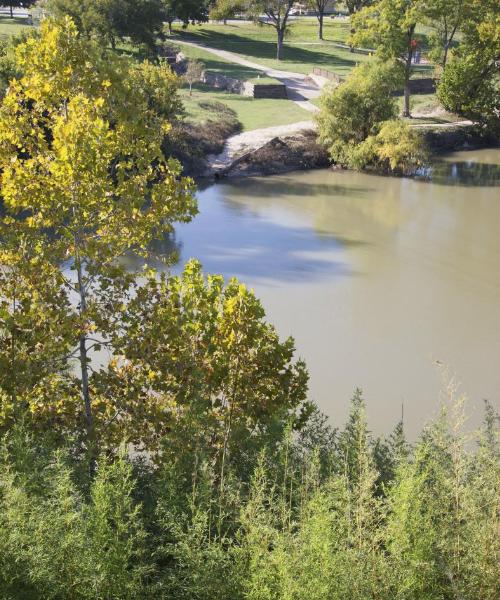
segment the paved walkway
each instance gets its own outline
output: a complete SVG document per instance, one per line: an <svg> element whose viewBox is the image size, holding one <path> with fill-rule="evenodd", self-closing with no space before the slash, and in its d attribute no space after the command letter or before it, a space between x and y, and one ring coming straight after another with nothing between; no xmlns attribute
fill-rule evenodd
<svg viewBox="0 0 500 600"><path fill-rule="evenodd" d="M474 122L469 120L464 120L452 122L454 121L439 123L429 123L411 124L411 127L414 128L442 129L458 127L469 127L475 124ZM426 115L413 114L413 118L417 118L420 116L428 116Z"/></svg>
<svg viewBox="0 0 500 600"><path fill-rule="evenodd" d="M269 68L249 60L238 54L233 52L211 48L202 44L180 40L175 40L176 43L183 44L189 46L200 48L214 55L234 63L263 72L266 76L274 78L284 83L287 87L288 98L305 110L312 113L318 112L318 107L309 100L320 97L321 90L314 81L304 74L280 70Z"/></svg>
<svg viewBox="0 0 500 600"><path fill-rule="evenodd" d="M176 43L202 48L206 51L231 62L263 72L268 76L277 79L286 85L288 97L303 109L314 114L320 110L310 100L320 97L322 86L328 81L321 78L316 82L306 75L297 73L269 68L249 60L234 52L211 48L202 44L180 40L176 40ZM216 173L226 168L234 161L248 152L257 150L276 137L291 135L307 130L316 129L315 121L309 120L281 126L263 128L238 134L229 138L226 142L223 152L218 155L212 155L207 158L208 167L207 175ZM448 128L458 126L472 126L472 121L460 121L447 123L412 124L411 126L417 128Z"/></svg>

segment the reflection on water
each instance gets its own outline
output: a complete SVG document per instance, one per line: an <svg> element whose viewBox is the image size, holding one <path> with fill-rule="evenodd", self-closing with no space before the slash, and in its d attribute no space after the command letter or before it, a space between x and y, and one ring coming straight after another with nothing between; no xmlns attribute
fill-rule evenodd
<svg viewBox="0 0 500 600"><path fill-rule="evenodd" d="M388 432L399 417L404 402L407 429L413 436L436 410L440 380L435 360L453 366L475 406L485 397L497 402L500 390L500 211L499 176L500 150L454 154L436 168L434 182L380 177L350 172L312 171L219 184L199 192L200 213L192 223L179 227L175 241L183 264L192 255L201 259L207 271L236 275L255 288L270 318L283 335L294 334L300 355L306 359L311 373L311 394L336 423L344 419L353 387L363 386L369 405L369 417L374 432Z"/></svg>
<svg viewBox="0 0 500 600"><path fill-rule="evenodd" d="M476 151L475 156L471 153L470 157L461 154L459 158L453 157L435 163L430 170L429 176L433 184L446 185L473 186L485 187L490 186L496 187L500 186L500 165L476 160L476 157L482 154ZM492 151L481 151L488 154Z"/></svg>

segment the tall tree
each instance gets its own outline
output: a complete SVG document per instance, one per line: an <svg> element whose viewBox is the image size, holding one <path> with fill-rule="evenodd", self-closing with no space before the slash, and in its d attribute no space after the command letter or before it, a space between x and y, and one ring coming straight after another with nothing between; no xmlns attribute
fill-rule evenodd
<svg viewBox="0 0 500 600"><path fill-rule="evenodd" d="M430 40L432 48L431 53L443 70L446 66L450 50L458 32L470 14L470 3L466 0L423 0L422 11L424 19L433 30L430 35Z"/></svg>
<svg viewBox="0 0 500 600"><path fill-rule="evenodd" d="M244 4L242 0L216 0L216 1L211 8L209 15L212 20L221 21L225 24L227 24L227 20L234 17L237 13L243 9Z"/></svg>
<svg viewBox="0 0 500 600"><path fill-rule="evenodd" d="M409 83L412 72L412 64L418 43L415 35L417 24L422 18L422 11L421 0L379 0L374 4L365 8L355 14L352 19L353 28L354 32L351 39L352 45L361 45L366 44L375 46L378 55L384 60L391 59L396 59L401 66L404 87L404 105L403 116L411 117L410 102L410 87Z"/></svg>
<svg viewBox="0 0 500 600"><path fill-rule="evenodd" d="M498 74L500 69L500 5L494 0L471 0L469 4L470 13L462 25L462 42L453 56L453 60L447 63L438 87L438 97L445 108L485 125L494 138L500 131L500 86Z"/></svg>
<svg viewBox="0 0 500 600"><path fill-rule="evenodd" d="M63 330L71 329L78 366L78 379L85 425L87 446L92 446L94 437L94 412L90 382L92 351L100 348L114 328L117 315L132 281L117 261L129 248L144 253L153 238L171 230L173 221L188 221L196 211L189 181L180 178L180 168L174 161L165 161L160 147L167 124L150 108L140 88L133 85L128 62L113 55L103 56L100 46L80 36L71 20L67 18L61 22L43 21L40 39L31 38L17 48L17 58L23 77L12 82L0 108L0 164L2 171L2 194L5 210L1 224L6 234L1 236L2 263L14 272L37 296L40 282L35 279L37 271L56 284L62 305L53 315Z"/></svg>
<svg viewBox="0 0 500 600"><path fill-rule="evenodd" d="M293 0L250 0L248 7L248 13L259 23L272 27L276 30L277 40L277 45L276 56L277 60L281 60L283 55L283 45L286 31L287 31L289 15L294 3ZM266 16L267 20L263 21L261 18L262 13Z"/></svg>
<svg viewBox="0 0 500 600"><path fill-rule="evenodd" d="M47 7L48 12L56 17L67 16L72 18L80 31L89 35L96 35L114 47L117 41L124 38L128 38L135 44L145 44L151 49L155 46L157 36L162 32L162 24L165 17L165 9L162 0L48 0Z"/></svg>
<svg viewBox="0 0 500 600"><path fill-rule="evenodd" d="M183 23L183 27L187 27L190 22L194 24L195 22L199 23L208 21L208 4L207 0L162 0L165 15L164 19L168 23L169 29L169 33L172 34L172 25L175 19L179 19Z"/></svg>
<svg viewBox="0 0 500 600"><path fill-rule="evenodd" d="M325 11L328 6L332 6L331 0L309 0L309 4L313 10L315 10L317 21L318 19L318 38L323 41L323 26Z"/></svg>

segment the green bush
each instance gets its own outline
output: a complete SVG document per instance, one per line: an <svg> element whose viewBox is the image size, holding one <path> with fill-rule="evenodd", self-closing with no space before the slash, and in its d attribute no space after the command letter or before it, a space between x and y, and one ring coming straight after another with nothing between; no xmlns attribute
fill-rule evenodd
<svg viewBox="0 0 500 600"><path fill-rule="evenodd" d="M334 88L328 88L321 98L320 112L318 118L319 138L327 147L333 160L341 164L350 164L351 147L358 145L371 135L376 134L381 122L395 118L397 114L397 108L395 100L390 95L396 86L398 71L393 64L375 62L363 64L355 68L345 82Z"/></svg>
<svg viewBox="0 0 500 600"><path fill-rule="evenodd" d="M473 120L486 126L490 134L500 136L500 79L497 72L490 70L488 57L471 53L455 59L448 63L443 73L437 89L438 99L447 110L460 114L469 119Z"/></svg>
<svg viewBox="0 0 500 600"><path fill-rule="evenodd" d="M224 487L200 447L197 461L188 472L166 463L157 469L136 457L127 457L123 452L112 461L101 456L92 475L68 448L53 451L45 440L38 440L18 429L3 438L0 456L0 597L12 600L80 599L251 600L367 600L393 598L404 600L436 600L460 598L464 600L494 600L499 592L498 482L500 477L497 416L489 405L474 449L469 434L462 433L463 414L461 402L452 400L435 423L431 423L411 450L404 440L401 423L387 440L374 440L369 434L362 395L356 392L346 428L336 433L321 418L297 435L281 432L254 461L252 474L240 476L228 470ZM380 446L385 446L385 458L380 462ZM309 444L313 432L318 442Z"/></svg>
<svg viewBox="0 0 500 600"><path fill-rule="evenodd" d="M319 139L328 149L331 159L340 165L360 170L368 168L384 172L410 174L425 161L426 155L421 136L403 122L396 120L397 112L397 104L391 94L399 82L400 71L398 66L390 63L373 62L362 65L355 69L344 83L333 89L327 90L321 100L321 109L318 117Z"/></svg>

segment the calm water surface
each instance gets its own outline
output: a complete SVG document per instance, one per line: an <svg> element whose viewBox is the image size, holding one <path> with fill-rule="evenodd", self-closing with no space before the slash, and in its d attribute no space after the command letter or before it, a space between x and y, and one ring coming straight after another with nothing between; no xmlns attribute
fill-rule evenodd
<svg viewBox="0 0 500 600"><path fill-rule="evenodd" d="M238 276L256 290L270 319L283 336L293 334L299 353L308 363L311 395L336 424L345 420L349 399L356 385L364 389L370 423L374 432L388 432L400 417L402 403L409 435L414 436L437 409L442 376L436 361L447 365L455 372L473 407L481 407L483 397L497 403L500 396L500 149L453 154L435 168L433 182L322 170L217 184L199 192L200 214L192 223L178 228L177 239L183 264L189 257L200 257L206 271Z"/></svg>

